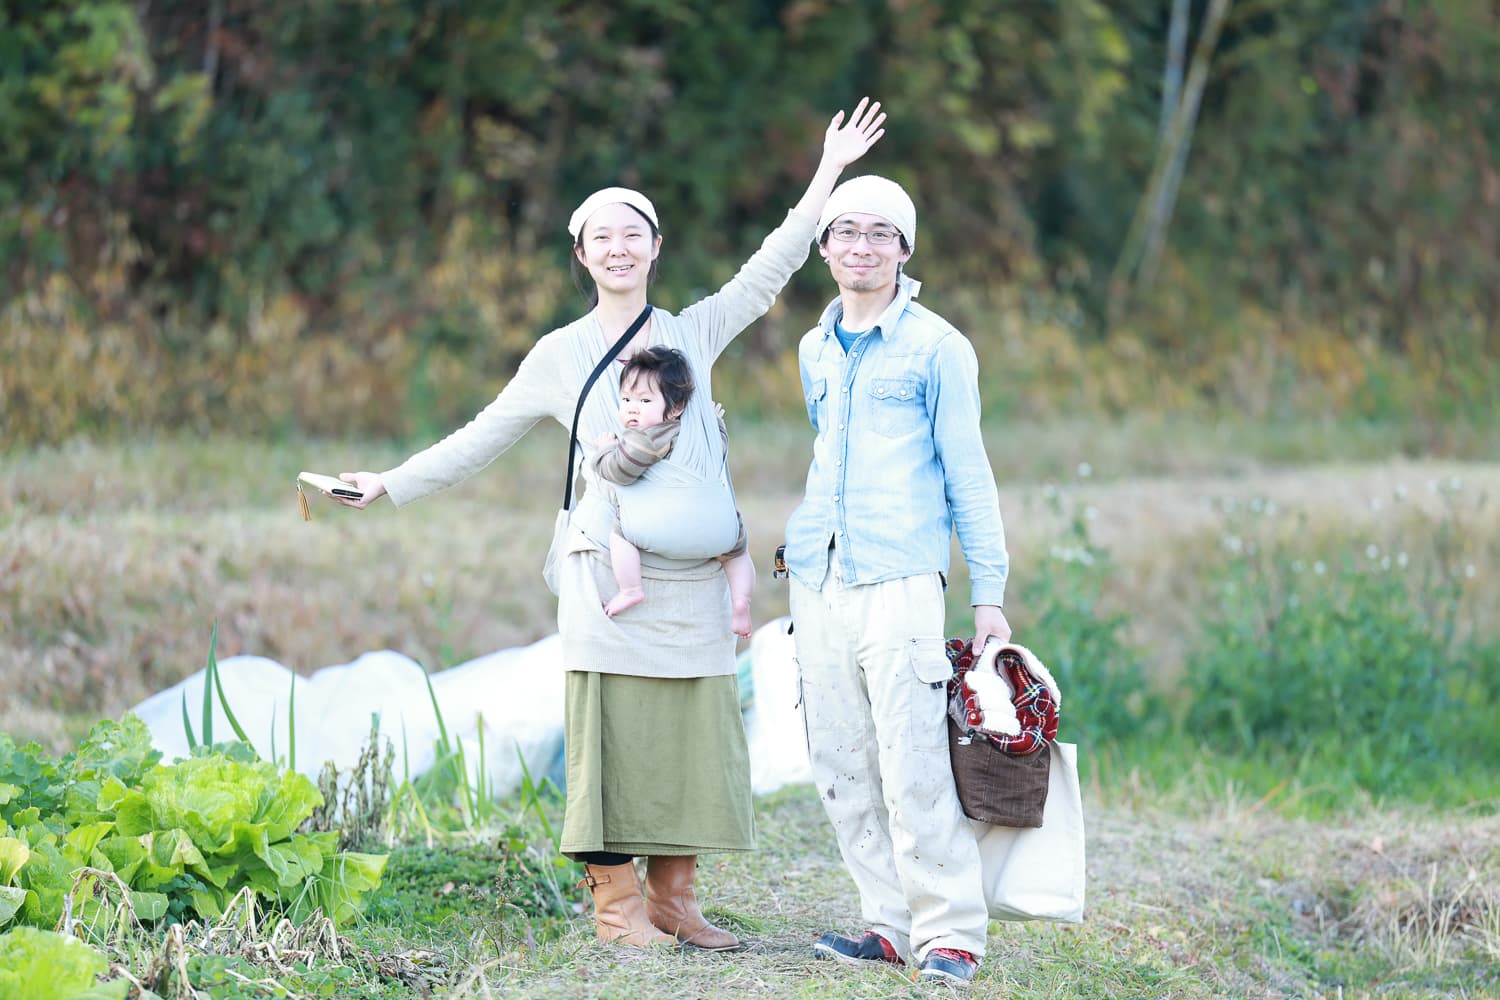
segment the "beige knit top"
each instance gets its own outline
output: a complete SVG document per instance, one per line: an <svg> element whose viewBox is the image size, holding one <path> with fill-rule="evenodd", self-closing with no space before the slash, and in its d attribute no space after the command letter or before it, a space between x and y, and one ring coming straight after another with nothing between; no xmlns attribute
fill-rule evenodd
<svg viewBox="0 0 1500 1000"><path fill-rule="evenodd" d="M580 415L578 438L585 494L574 510L574 531L559 570L559 624L567 669L664 677L697 677L735 672L727 586L715 559L682 564L642 553L648 600L613 619L602 615L602 604L615 586L604 553L613 516L606 505L589 500L600 493L591 462L596 438L618 426L618 371L609 368L594 385ZM380 476L397 508L456 484L486 467L544 417L569 427L582 383L611 345L592 313L542 336L495 399L463 427ZM769 308L789 278L806 261L816 222L793 211L722 289L674 315L658 308L652 312L651 343L680 349L692 367L698 395L711 401L711 366L729 342Z"/></svg>

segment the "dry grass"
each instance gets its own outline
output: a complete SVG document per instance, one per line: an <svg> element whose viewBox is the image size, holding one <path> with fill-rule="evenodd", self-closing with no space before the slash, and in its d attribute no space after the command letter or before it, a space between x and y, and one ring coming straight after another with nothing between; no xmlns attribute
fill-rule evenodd
<svg viewBox="0 0 1500 1000"><path fill-rule="evenodd" d="M220 624L220 656L250 653L271 657L305 673L380 648L394 648L434 668L533 640L554 631L554 603L538 578L560 486L561 432L548 426L532 435L480 476L404 512L384 504L360 514L314 500L314 521L302 523L291 484L299 469L387 468L403 456L391 447L308 441L293 445L172 439L106 447L82 443L6 457L0 474L0 729L60 749L99 715L113 715L202 666L213 620ZM1153 424L1141 426L995 428L990 434L1017 580L1049 551L1068 509L1091 510L1090 531L1118 563L1106 597L1129 615L1135 637L1167 673L1179 666L1196 610L1197 566L1221 543L1225 500L1243 506L1256 496L1302 516L1285 524L1306 537L1381 536L1398 508L1406 518L1435 518L1451 498L1427 486L1461 479L1464 499L1500 491L1500 464L1399 459L1283 467L1257 458L1245 431ZM800 493L809 442L800 426L765 425L736 434L735 475L755 554L763 565ZM1474 591L1476 602L1500 603L1495 574L1500 508L1475 504L1466 524L1487 570ZM763 572L754 607L759 621L785 612L785 589ZM953 593L966 594L967 580L956 560ZM1010 609L1018 632L1026 627L1024 602ZM1281 450L1280 438L1259 442L1264 452ZM1374 446L1357 435L1345 451Z"/></svg>
<svg viewBox="0 0 1500 1000"><path fill-rule="evenodd" d="M1265 998L1500 997L1496 929L1500 921L1500 816L1461 811L1432 816L1409 807L1353 807L1335 822L1316 823L1281 812L1270 798L1247 800L1233 787L1204 786L1186 798L1151 800L1107 790L1087 794L1089 906L1082 925L990 923L985 959L969 997L1035 1000ZM480 897L439 924L354 924L337 933L322 919L297 927L258 914L242 896L221 921L157 931L137 929L97 942L125 961L114 969L171 996L183 995L191 955L231 956L244 961L224 974L245 986L328 981L327 968L343 966L338 988L316 994L352 997L552 998L890 998L955 996L948 988L912 983L909 969L853 967L814 959L810 943L822 930L861 931L858 901L813 788L795 785L756 801L760 846L754 853L704 856L697 890L710 918L735 930L747 947L734 954L638 950L596 942L587 911L554 933L533 933L524 914L511 913L492 896Z"/></svg>
<svg viewBox="0 0 1500 1000"><path fill-rule="evenodd" d="M1156 997L1166 998L1495 996L1500 986L1492 949L1494 923L1500 916L1500 818L1459 815L1431 817L1395 808L1352 813L1341 823L1312 825L1227 792L1195 801L1188 813L1144 803L1089 799L1089 915L1082 926L993 923L973 997L1039 998ZM813 936L824 930L860 931L858 903L812 789L794 787L758 802L762 846L757 853L707 859L699 890L712 916L734 928L749 946L735 956L641 952L597 944L584 917L559 941L538 947L474 941L453 997L868 997L953 996L949 989L912 984L900 969L848 967L812 958Z"/></svg>

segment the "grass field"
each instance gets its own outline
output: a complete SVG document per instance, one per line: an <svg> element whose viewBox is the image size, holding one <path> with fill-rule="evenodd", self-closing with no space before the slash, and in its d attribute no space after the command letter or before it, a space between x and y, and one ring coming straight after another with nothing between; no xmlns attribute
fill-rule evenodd
<svg viewBox="0 0 1500 1000"><path fill-rule="evenodd" d="M1083 926L991 923L986 959L971 996L1016 998L1483 997L1500 995L1498 819L1473 815L1427 816L1396 808L1361 808L1333 825L1297 820L1221 786L1170 804L1135 800L1126 788L1089 796L1089 900ZM596 943L586 916L546 929L502 916L503 906L490 894L432 924L375 918L350 934L364 948L416 949L449 977L453 996L733 998L742 996L806 998L952 996L952 990L911 983L908 970L850 967L814 960L810 942L822 930L860 931L857 902L815 795L806 786L786 789L757 802L761 847L757 853L706 858L699 889L710 916L739 933L748 948L739 954L645 953ZM371 980L367 986L381 995L409 996L404 987Z"/></svg>
<svg viewBox="0 0 1500 1000"><path fill-rule="evenodd" d="M219 622L219 656L255 652L307 672L380 648L398 649L434 669L544 636L556 628L538 572L561 485L562 433L545 427L472 481L411 508L350 512L314 498L311 524L301 520L292 483L298 470L384 469L404 456L389 443L162 439L121 445L75 444L0 457L0 730L63 751L90 726L201 667L212 623ZM1319 811L1304 807L1315 792L1248 758L1228 767L1182 743L1154 757L1083 746L1090 857L1090 919L1082 926L992 925L990 955L973 995L1019 997L1500 997L1500 800L1456 791L1441 812L1337 784L1321 789ZM1333 549L1395 553L1412 526L1449 525L1436 535L1466 582L1456 628L1493 636L1500 597L1499 441L1493 428L1452 432L1438 459L1418 457L1399 427L1335 424L1273 426L1146 419L1109 424L992 426L987 431L1012 550L1011 624L1045 659L1048 637L1029 633L1028 579L1066 554L1078 524L1108 557L1098 613L1123 615L1128 642L1143 653L1148 682L1168 692L1190 672L1201 618L1215 602L1204 568L1249 538L1307 547L1309 564ZM447 995L592 997L907 996L925 992L888 972L836 968L810 960L810 939L820 929L860 930L856 902L811 789L789 789L758 802L762 851L717 859L704 873L705 902L753 945L739 956L642 955L594 944L587 921L536 922L486 896L437 924L401 920L401 867L387 872L394 914L348 931L358 946L387 954L429 951ZM765 425L736 432L733 460L742 505L762 568L799 493L809 444L802 427ZM785 588L763 569L754 608L758 622L785 612ZM362 971L341 995L414 995L413 989ZM963 571L954 577L952 634L963 633Z"/></svg>
<svg viewBox="0 0 1500 1000"><path fill-rule="evenodd" d="M258 653L306 673L372 649L395 648L434 670L554 632L554 605L538 573L561 488L562 432L542 426L484 473L444 494L399 512L385 502L361 513L313 499L313 521L302 522L292 484L299 470L386 469L405 456L393 446L337 441L270 443L174 438L109 447L80 442L58 449L5 455L0 467L0 728L60 750L100 715L113 715L200 667L213 621L218 620L220 654ZM1224 507L1270 501L1288 530L1310 540L1323 536L1378 537L1399 517L1435 517L1457 504L1480 555L1495 555L1500 513L1485 499L1500 493L1500 443L1470 436L1464 453L1440 461L1405 458L1390 445L1400 435L1377 427L1300 426L1288 428L1144 421L1100 425L991 427L988 433L1013 560L1009 613L1019 639L1026 635L1025 586L1076 512L1088 516L1091 535L1114 557L1105 602L1128 615L1131 633L1164 681L1181 669L1185 641L1202 606L1199 566L1228 532ZM754 605L758 622L785 613L785 590L764 568L799 494L810 443L801 426L763 426L737 434L732 452L739 497L762 574ZM1472 588L1475 604L1500 604L1493 559ZM961 627L968 582L957 558L952 587L956 629Z"/></svg>

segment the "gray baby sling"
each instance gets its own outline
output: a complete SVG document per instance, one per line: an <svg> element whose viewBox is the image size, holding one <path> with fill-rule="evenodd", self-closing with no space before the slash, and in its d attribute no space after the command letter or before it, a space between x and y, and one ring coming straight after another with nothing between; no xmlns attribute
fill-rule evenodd
<svg viewBox="0 0 1500 1000"><path fill-rule="evenodd" d="M681 429L669 455L650 466L634 484L615 486L622 535L638 547L665 558L677 560L699 560L719 556L732 548L739 535L739 521L718 420L708 393L694 391L681 418ZM700 385L706 382L695 370L694 379Z"/></svg>
<svg viewBox="0 0 1500 1000"><path fill-rule="evenodd" d="M708 391L694 391L681 418L682 425L670 455L652 465L634 484L613 486L619 503L621 533L636 546L668 562L695 563L718 556L732 548L739 535L739 521L718 420ZM554 551L567 523L572 503L578 421L592 385L650 316L649 305L599 361L581 390L570 431L568 467L563 504L554 533ZM707 387L707 373L692 367L695 385ZM556 558L549 552L548 571Z"/></svg>

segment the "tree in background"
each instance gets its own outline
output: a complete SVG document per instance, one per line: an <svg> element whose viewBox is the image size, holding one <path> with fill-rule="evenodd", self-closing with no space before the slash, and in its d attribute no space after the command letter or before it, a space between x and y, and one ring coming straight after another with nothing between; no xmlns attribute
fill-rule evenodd
<svg viewBox="0 0 1500 1000"><path fill-rule="evenodd" d="M669 256L655 297L669 309L720 282L769 227L805 172L797 158L821 125L814 110L870 92L892 109L889 137L872 169L900 179L921 205L923 242L913 271L944 275L944 310L1005 364L994 407L1197 405L1352 407L1372 412L1487 397L1495 373L1454 359L1496 356L1500 114L1488 98L1500 73L1500 16L1486 0L1076 0L1024 5L994 0L571 2L383 0L21 0L0 8L0 272L9 302L0 313L0 439L16 442L170 425L411 434L445 426L491 394L534 338L574 308L561 221L583 193L611 182L643 187L662 205ZM787 344L822 302L816 275L803 274L761 327L739 345L755 396L786 392ZM1189 108L1193 141L1171 143L1162 107ZM1203 51L1199 76L1188 69L1174 98L1173 59ZM1409 392L1363 374L1386 364L1409 374ZM1111 279L1122 263L1136 292L1111 304ZM1287 379L1334 391L1281 398ZM397 423L415 412L429 427Z"/></svg>

